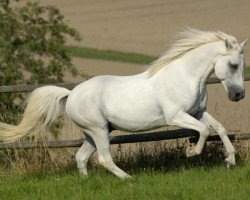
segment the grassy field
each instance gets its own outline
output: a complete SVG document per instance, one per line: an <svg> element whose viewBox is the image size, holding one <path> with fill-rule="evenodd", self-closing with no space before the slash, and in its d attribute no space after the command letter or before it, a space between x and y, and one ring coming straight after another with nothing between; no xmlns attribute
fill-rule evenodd
<svg viewBox="0 0 250 200"><path fill-rule="evenodd" d="M101 50L90 48L80 47L72 46L68 46L67 48L72 55L72 56L76 57L94 59L104 60L122 62L129 63L142 64L146 64L151 63L154 59L155 61L156 57L142 54L132 53L127 53L118 51L108 50Z"/></svg>
<svg viewBox="0 0 250 200"><path fill-rule="evenodd" d="M250 67L246 67L248 68L245 68L245 74L250 74Z"/></svg>
<svg viewBox="0 0 250 200"><path fill-rule="evenodd" d="M151 63L152 62L158 58L154 56L153 56L135 53L128 53L119 51L109 50L100 50L92 48L79 47L75 46L68 46L67 48L73 57L85 58L92 59L104 60L120 62L126 63L130 63L146 65ZM245 72L246 74L250 74L250 67L246 67Z"/></svg>
<svg viewBox="0 0 250 200"><path fill-rule="evenodd" d="M242 200L250 198L250 163L246 163L229 170L225 169L223 165L211 167L194 167L171 171L166 171L162 170L158 171L143 170L135 172L133 180L120 180L109 173L100 169L92 169L88 178L80 178L76 170L69 173L48 174L42 173L21 175L13 173L2 174L0 178L0 199L89 199L140 199L186 199L222 199L233 200L238 199Z"/></svg>

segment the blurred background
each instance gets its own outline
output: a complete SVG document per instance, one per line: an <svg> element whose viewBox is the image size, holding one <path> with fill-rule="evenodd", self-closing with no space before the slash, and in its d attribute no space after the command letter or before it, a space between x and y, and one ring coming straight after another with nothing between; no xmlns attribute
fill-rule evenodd
<svg viewBox="0 0 250 200"><path fill-rule="evenodd" d="M190 0L128 0L124 1L120 0L68 0L41 0L40 3L44 5L52 4L57 6L61 11L68 23L79 31L83 39L81 42L77 42L69 41L69 44L85 47L100 49L106 49L125 52L145 54L158 57L169 45L173 40L177 31L182 28L187 26L196 27L205 30L214 31L218 30L223 31L236 37L240 42L248 38L250 34L249 15L250 1L246 0L241 0L237 1L231 0L212 0L208 1ZM121 67L113 66L113 63L101 63L88 60L82 60L76 59L75 64L86 68L84 69L91 74L99 74L112 73L124 75L131 74L142 71L144 67L135 65L131 66L125 65ZM246 50L246 63L250 63L250 51ZM99 64L103 66L98 68ZM88 65L92 65L91 69Z"/></svg>

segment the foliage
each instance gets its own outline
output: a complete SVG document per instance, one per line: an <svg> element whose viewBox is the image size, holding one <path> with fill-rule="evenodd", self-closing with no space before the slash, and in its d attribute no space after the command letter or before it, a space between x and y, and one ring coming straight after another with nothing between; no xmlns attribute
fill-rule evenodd
<svg viewBox="0 0 250 200"><path fill-rule="evenodd" d="M66 38L70 37L76 40L80 40L79 33L74 29L68 26L64 21L64 17L56 7L52 6L42 6L37 3L28 2L23 6L13 7L9 0L0 0L0 25L1 29L0 36L0 85L34 84L37 83L46 83L63 82L63 72L68 71L73 75L77 74L76 68L72 65L69 50L65 47ZM1 95L0 99L1 103L9 105L11 101L17 96L13 95Z"/></svg>

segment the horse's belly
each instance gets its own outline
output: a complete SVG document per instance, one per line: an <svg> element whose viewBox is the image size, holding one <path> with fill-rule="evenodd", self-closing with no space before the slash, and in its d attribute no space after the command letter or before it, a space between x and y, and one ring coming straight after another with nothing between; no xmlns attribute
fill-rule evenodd
<svg viewBox="0 0 250 200"><path fill-rule="evenodd" d="M124 112L124 114L117 115L113 115L113 116L108 118L109 121L114 128L119 130L135 132L150 130L152 129L161 127L166 125L166 123L165 119L163 115L158 115L147 113L141 115L138 113L134 113L133 116L128 114L127 116Z"/></svg>

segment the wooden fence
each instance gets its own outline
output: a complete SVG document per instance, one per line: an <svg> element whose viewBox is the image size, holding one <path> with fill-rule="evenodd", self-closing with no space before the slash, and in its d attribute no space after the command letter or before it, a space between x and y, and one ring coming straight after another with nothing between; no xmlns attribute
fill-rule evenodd
<svg viewBox="0 0 250 200"><path fill-rule="evenodd" d="M0 86L0 93L7 93L24 92L30 92L37 88L48 85L49 84L37 84L35 85L28 85L10 86ZM80 83L59 83L57 84L52 84L50 85L55 85L61 87L67 88L68 89L72 89L77 85ZM207 84L211 84L220 83L220 82L221 81L216 78L210 78L207 80ZM245 81L250 81L250 74L246 75L245 76Z"/></svg>
<svg viewBox="0 0 250 200"><path fill-rule="evenodd" d="M174 139L185 138L189 138L190 143L194 143L198 141L199 135L196 131L188 129L178 129L176 130L162 131L146 133L134 134L122 135L110 137L110 144L123 144L127 143L148 142ZM77 140L62 140L50 141L28 142L17 142L6 144L0 144L0 149L22 149L45 148L60 148L79 147L83 144L84 140L85 139L79 139ZM249 133L245 133L235 134L230 133L228 136L231 141L234 141L250 139L250 135ZM208 137L207 141L219 141L220 139L221 138L217 135L213 135Z"/></svg>
<svg viewBox="0 0 250 200"><path fill-rule="evenodd" d="M146 142L164 140L183 138L187 138L188 136L190 142L197 142L199 135L197 131L186 129L176 129L178 130L161 131L148 133L132 134L123 135L110 137L110 143L113 144L136 143L137 142ZM78 140L66 140L50 141L28 142L16 142L8 144L0 144L0 149L13 148L18 149L23 148L27 149L36 148L57 148L76 147L80 147L84 141L82 138ZM39 84L35 85L31 85L9 86L0 86L0 93L25 92L30 92L37 88L46 85L44 84ZM243 133L239 134L229 134L229 139L233 141L236 140L241 140L250 139L250 133ZM54 85L71 89L80 83L60 83L58 84L52 84ZM206 84L211 84L220 83L219 79L213 78L209 78ZM208 137L207 141L217 141L221 138L217 135L213 135ZM245 81L250 81L250 75L245 75Z"/></svg>

